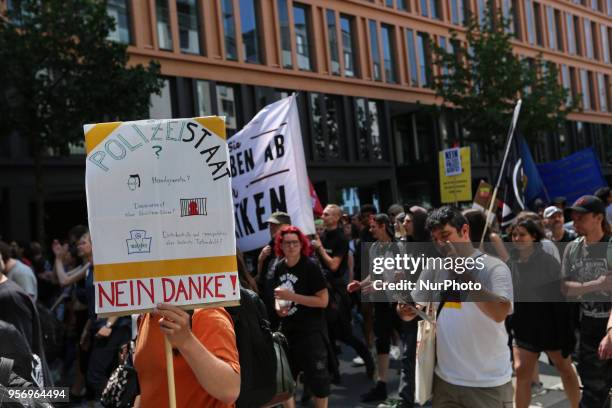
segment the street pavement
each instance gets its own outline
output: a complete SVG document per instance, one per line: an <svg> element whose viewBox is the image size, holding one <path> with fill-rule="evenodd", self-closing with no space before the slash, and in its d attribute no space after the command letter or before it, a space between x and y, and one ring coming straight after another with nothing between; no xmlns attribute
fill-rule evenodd
<svg viewBox="0 0 612 408"><path fill-rule="evenodd" d="M369 390L374 384L366 378L364 367L354 367L351 360L356 356L351 349L343 345L342 349L343 353L340 357L342 378L340 385L333 385L328 407L347 408L369 408L376 407L379 403L367 404L360 402L360 395ZM543 393L534 397L530 406L534 408L569 408L570 406L563 391L560 377L555 369L549 365L546 356L542 355L540 359L540 378L544 387ZM392 360L389 375L388 391L396 397L399 384L399 377L400 361ZM297 405L300 406L301 387L297 395ZM309 404L304 406L313 406Z"/></svg>

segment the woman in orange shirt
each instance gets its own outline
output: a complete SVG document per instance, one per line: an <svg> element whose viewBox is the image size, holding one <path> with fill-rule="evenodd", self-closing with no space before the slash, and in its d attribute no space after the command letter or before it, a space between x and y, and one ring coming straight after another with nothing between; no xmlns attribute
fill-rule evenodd
<svg viewBox="0 0 612 408"><path fill-rule="evenodd" d="M168 405L168 394L164 348L164 334L173 346L174 373L176 388L176 407L203 407L212 408L233 407L240 391L240 367L233 326L231 318L223 308L195 309L193 316L178 307L166 304L159 304L154 313L144 315L139 326L139 333L136 345L134 362L138 375L141 392L138 407L159 407Z"/></svg>

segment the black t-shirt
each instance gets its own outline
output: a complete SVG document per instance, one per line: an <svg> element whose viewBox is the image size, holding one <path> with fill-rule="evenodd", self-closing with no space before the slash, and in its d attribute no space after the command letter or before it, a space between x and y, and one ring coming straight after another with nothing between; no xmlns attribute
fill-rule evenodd
<svg viewBox="0 0 612 408"><path fill-rule="evenodd" d="M285 287L300 295L309 296L313 296L318 292L327 287L325 279L320 269L314 262L303 256L302 255L297 264L292 267L288 267L284 261L277 264L275 271L277 286ZM315 308L293 303L287 316L282 319L281 325L283 332L287 333L291 332L302 331L324 330L324 308Z"/></svg>
<svg viewBox="0 0 612 408"><path fill-rule="evenodd" d="M342 228L337 228L334 230L326 230L321 241L324 249L330 257L342 257L342 260L338 269L334 272L328 269L323 261L321 262L325 276L330 282L339 279L344 278L348 270L348 254L349 246L348 241L344 236Z"/></svg>
<svg viewBox="0 0 612 408"><path fill-rule="evenodd" d="M607 274L612 267L608 258L608 246L612 244L610 241L612 237L608 235L604 235L598 244L588 246L584 249L584 242L573 244L567 249L567 253L564 257L565 278L573 281L582 282L587 282L595 280L601 276ZM612 308L612 303L600 301L610 297L610 291L606 292L598 292L587 294L582 297L581 308L583 316L598 318L607 319Z"/></svg>
<svg viewBox="0 0 612 408"><path fill-rule="evenodd" d="M8 280L0 284L0 320L10 323L20 332L27 341L31 349L34 349L33 345L34 319L37 315L33 303L28 294L19 286L12 281Z"/></svg>

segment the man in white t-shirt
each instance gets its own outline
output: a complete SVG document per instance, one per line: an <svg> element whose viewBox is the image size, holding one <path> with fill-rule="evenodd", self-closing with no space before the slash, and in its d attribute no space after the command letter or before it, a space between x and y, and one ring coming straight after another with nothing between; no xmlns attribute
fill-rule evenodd
<svg viewBox="0 0 612 408"><path fill-rule="evenodd" d="M445 260L463 258L464 264L475 265L462 271L456 267L452 270L441 268L424 270L419 281L442 282L450 279L457 282L482 284L482 290L469 292L445 291L441 292L425 291L419 284L411 296L417 303L417 308L421 308L429 301L435 301L436 308L443 302L437 320L436 362L433 394L433 408L459 407L472 408L498 408L513 407L513 392L511 380L512 371L508 338L504 323L507 316L512 313L513 288L510 269L500 260L476 250L470 242L469 226L464 216L458 211L449 207L443 207L431 213L426 222L434 242L439 248ZM417 315L412 306L400 305L397 310L403 320L412 320Z"/></svg>

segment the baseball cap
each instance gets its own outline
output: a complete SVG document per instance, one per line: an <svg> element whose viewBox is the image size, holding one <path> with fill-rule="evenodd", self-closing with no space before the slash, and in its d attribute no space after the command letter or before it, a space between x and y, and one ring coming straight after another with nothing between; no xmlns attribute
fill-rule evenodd
<svg viewBox="0 0 612 408"><path fill-rule="evenodd" d="M289 215L285 212L278 211L271 214L269 218L267 219L266 223L279 224L284 224L291 225L291 219Z"/></svg>
<svg viewBox="0 0 612 408"><path fill-rule="evenodd" d="M548 218L552 216L557 213L562 213L562 210L559 208L555 206L548 206L550 207L546 207L543 213L543 217L546 218Z"/></svg>
<svg viewBox="0 0 612 408"><path fill-rule="evenodd" d="M605 205L598 197L591 195L585 195L576 200L576 202L569 209L573 211L584 213L596 213L605 214Z"/></svg>

